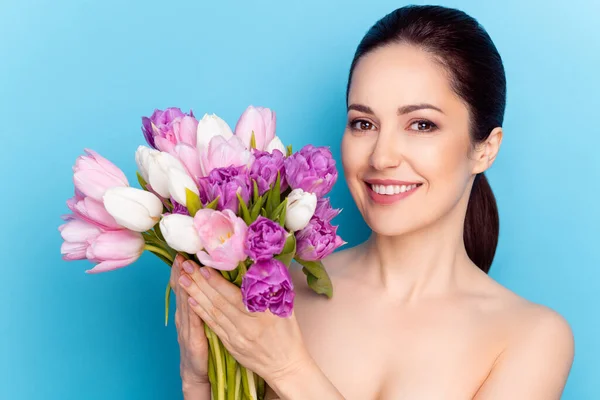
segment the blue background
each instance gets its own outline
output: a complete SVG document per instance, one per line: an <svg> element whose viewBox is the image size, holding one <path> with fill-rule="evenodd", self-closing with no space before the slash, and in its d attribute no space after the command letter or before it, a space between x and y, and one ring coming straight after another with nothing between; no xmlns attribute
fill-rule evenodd
<svg viewBox="0 0 600 400"><path fill-rule="evenodd" d="M83 274L88 262L65 263L60 257L59 216L67 211L64 201L72 195L71 166L84 147L93 148L118 164L135 183L134 151L143 141L139 118L157 108L174 106L219 114L232 125L248 104L268 106L278 113L278 135L296 148L308 143L331 146L339 161L339 144L345 121L344 94L347 73L356 45L372 23L404 2L398 1L318 1L288 2L178 1L174 2L61 0L53 1L0 1L0 180L5 207L1 229L2 270L0 296L0 399L174 399L180 397L179 356L174 326L163 327L163 296L170 269L148 254L131 267L100 275ZM501 238L492 276L522 296L555 309L568 319L576 336L576 357L564 399L600 399L598 360L600 356L598 313L600 278L597 244L600 215L596 195L600 174L598 163L598 131L600 39L596 26L600 5L596 0L546 1L463 1L442 3L468 11L487 28L504 58L509 88L503 149L489 176L498 199L501 216ZM333 192L334 205L346 209L338 220L343 238L356 245L368 233L341 179Z"/></svg>

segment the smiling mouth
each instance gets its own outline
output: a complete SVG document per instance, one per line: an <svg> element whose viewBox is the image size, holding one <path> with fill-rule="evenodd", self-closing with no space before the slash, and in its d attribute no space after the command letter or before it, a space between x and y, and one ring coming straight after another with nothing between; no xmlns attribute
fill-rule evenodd
<svg viewBox="0 0 600 400"><path fill-rule="evenodd" d="M423 184L420 183L407 185L386 185L372 184L366 183L371 189L374 192L380 195L396 195L406 193L413 191Z"/></svg>

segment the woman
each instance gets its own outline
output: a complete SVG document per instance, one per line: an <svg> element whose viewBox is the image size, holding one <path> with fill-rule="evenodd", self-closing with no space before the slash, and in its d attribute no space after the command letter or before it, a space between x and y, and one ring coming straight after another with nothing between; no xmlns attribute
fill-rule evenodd
<svg viewBox="0 0 600 400"><path fill-rule="evenodd" d="M201 320L211 326L238 360L268 381L271 398L292 399L559 399L571 367L574 349L570 327L560 315L545 307L524 300L492 280L488 275L498 240L498 216L494 196L483 173L493 164L501 144L506 91L504 70L500 56L486 32L472 18L457 10L428 6L399 8L376 23L360 43L351 67L347 90L348 122L342 141L342 161L348 187L372 234L364 244L332 254L324 262L334 284L335 296L329 300L308 290L303 274L293 266L296 295L294 316L288 319L245 312L238 290L212 270L176 259L171 280L177 291L176 321L181 349L181 373L185 399L210 399L206 373L206 344Z"/></svg>

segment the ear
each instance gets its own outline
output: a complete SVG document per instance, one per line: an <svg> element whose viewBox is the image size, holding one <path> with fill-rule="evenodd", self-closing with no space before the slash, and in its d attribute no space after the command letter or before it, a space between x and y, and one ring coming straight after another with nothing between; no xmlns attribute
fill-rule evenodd
<svg viewBox="0 0 600 400"><path fill-rule="evenodd" d="M502 142L503 135L503 131L501 127L498 127L493 129L487 139L483 142L478 144L475 150L474 155L475 163L473 167L473 173L476 174L486 171L492 165L496 158Z"/></svg>

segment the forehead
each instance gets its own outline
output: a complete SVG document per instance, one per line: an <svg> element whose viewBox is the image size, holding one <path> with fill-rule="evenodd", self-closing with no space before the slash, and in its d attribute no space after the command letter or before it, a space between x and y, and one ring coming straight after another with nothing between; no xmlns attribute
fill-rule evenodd
<svg viewBox="0 0 600 400"><path fill-rule="evenodd" d="M361 103L382 111L387 108L395 109L399 106L409 104L429 103L438 106L444 110L458 106L452 103L462 102L451 88L448 74L441 64L434 59L433 55L415 46L404 44L390 44L372 51L361 58L357 64L353 73L349 94L349 103Z"/></svg>

